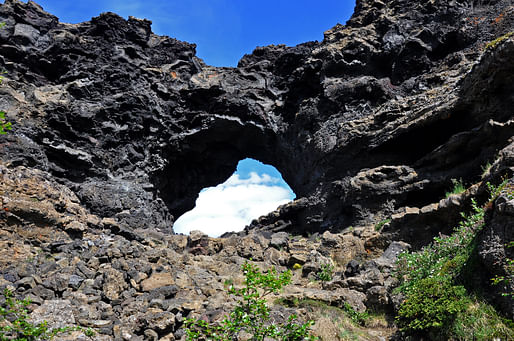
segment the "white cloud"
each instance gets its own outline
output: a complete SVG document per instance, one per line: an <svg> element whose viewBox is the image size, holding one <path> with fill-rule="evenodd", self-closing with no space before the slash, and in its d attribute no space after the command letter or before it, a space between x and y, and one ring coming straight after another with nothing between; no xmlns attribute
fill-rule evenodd
<svg viewBox="0 0 514 341"><path fill-rule="evenodd" d="M210 187L201 191L197 199L195 208L181 216L174 224L174 232L187 234L193 230L200 230L209 235L215 237L230 231L240 231L254 219L271 212L279 206L292 200L292 192L279 185L280 179L272 177L267 174L259 174L252 172L248 179L241 179L238 174L232 175L226 182L215 187Z"/></svg>

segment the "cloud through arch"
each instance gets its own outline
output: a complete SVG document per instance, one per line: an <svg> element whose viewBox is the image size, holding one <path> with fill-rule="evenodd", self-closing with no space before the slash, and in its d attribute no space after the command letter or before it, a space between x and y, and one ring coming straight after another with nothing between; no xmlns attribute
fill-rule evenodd
<svg viewBox="0 0 514 341"><path fill-rule="evenodd" d="M241 168L248 169L248 165L264 172L236 172L223 183L217 186L205 188L200 192L194 209L184 214L175 222L174 229L176 233L188 234L193 230L200 230L212 237L216 237L231 231L240 231L253 220L274 210L279 206L291 201L296 196L283 180L278 172L266 171L263 166L268 167L259 162L254 166L250 163L258 161L246 159L246 167L238 167L238 171Z"/></svg>

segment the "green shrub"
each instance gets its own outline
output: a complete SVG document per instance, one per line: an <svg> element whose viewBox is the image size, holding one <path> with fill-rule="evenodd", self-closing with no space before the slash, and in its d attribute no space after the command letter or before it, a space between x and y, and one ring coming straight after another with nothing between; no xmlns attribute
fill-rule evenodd
<svg viewBox="0 0 514 341"><path fill-rule="evenodd" d="M413 286L409 292L408 296L399 309L397 321L400 329L410 331L433 331L448 327L458 313L465 309L465 303L464 299L466 294L465 288L461 286L456 286L452 285L451 281L435 277L428 277L422 279Z"/></svg>
<svg viewBox="0 0 514 341"><path fill-rule="evenodd" d="M316 273L316 278L321 281L326 282L328 282L332 280L333 276L333 272L334 266L331 264L327 263L321 265L321 269Z"/></svg>
<svg viewBox="0 0 514 341"><path fill-rule="evenodd" d="M279 274L274 267L263 273L256 265L246 262L242 266L242 270L246 278L244 288L238 289L231 285L228 292L238 298L237 304L233 311L220 323L209 323L200 319L186 319L185 323L187 340L235 340L238 334L243 331L250 334L252 341L261 341L265 339L271 339L288 341L303 340L314 340L317 339L309 335L309 330L314 322L310 321L303 324L295 323L296 315L289 316L286 323L274 324L270 321L270 312L265 297L270 294L277 293L286 285L290 283L292 277L290 270Z"/></svg>
<svg viewBox="0 0 514 341"><path fill-rule="evenodd" d="M428 277L439 276L449 276L455 279L470 256L475 246L473 242L477 233L483 226L484 209L478 206L475 200L472 198L472 206L474 213L470 215L461 214L464 219L454 230L454 234L447 236L435 237L432 243L426 246L421 250L417 252L403 252L398 257L396 273L401 282L401 284L398 290L407 294L412 286L416 285L418 281Z"/></svg>
<svg viewBox="0 0 514 341"><path fill-rule="evenodd" d="M5 289L3 293L3 301L0 307L0 341L15 340L23 341L50 340L59 334L83 329L79 327L66 327L50 329L46 321L36 324L28 322L28 315L27 306L31 303L29 299L19 300L15 298L12 291ZM90 329L86 333L87 336L93 336L94 332Z"/></svg>

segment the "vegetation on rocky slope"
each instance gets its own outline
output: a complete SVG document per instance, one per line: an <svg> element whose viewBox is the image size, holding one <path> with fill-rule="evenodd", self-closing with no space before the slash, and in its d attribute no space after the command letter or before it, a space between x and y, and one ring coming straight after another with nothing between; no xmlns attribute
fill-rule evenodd
<svg viewBox="0 0 514 341"><path fill-rule="evenodd" d="M209 323L202 319L186 319L186 333L188 341L192 341L201 339L227 341L232 340L246 334L245 339L252 341L261 341L265 339L271 339L288 341L317 340L317 338L309 334L309 330L315 321L309 321L302 324L295 323L297 316L293 314L288 317L284 323L274 323L270 317L270 310L266 301L267 295L276 294L285 286L291 282L291 271L286 271L279 274L274 267L262 272L256 265L246 261L241 268L245 276L244 286L240 289L230 285L228 292L238 298L238 302L236 306L221 323Z"/></svg>
<svg viewBox="0 0 514 341"><path fill-rule="evenodd" d="M7 134L7 130L11 130L12 128L12 123L7 121L6 118L6 114L4 111L0 111L0 135L4 135ZM0 23L0 28L6 25L5 24L5 23ZM0 83L2 82L3 78L4 77L0 76Z"/></svg>
<svg viewBox="0 0 514 341"><path fill-rule="evenodd" d="M358 312L347 303L340 307L328 304L320 300L304 299L289 300L279 299L277 303L289 307L305 310L310 318L315 321L314 327L318 336L323 340L369 340L378 341L391 336L395 330L389 322L386 313L369 311L363 312Z"/></svg>
<svg viewBox="0 0 514 341"><path fill-rule="evenodd" d="M6 121L5 112L0 111L0 134L3 134L1 135L7 134L7 130L12 130L11 123Z"/></svg>
<svg viewBox="0 0 514 341"><path fill-rule="evenodd" d="M477 249L477 236L483 228L486 210L506 187L509 181L505 180L497 187L488 184L490 196L485 205L480 205L472 198L472 214L462 214L463 219L450 236L435 237L432 243L417 252L405 252L399 255L397 275L401 283L397 290L404 295L404 299L398 311L397 322L401 330L410 334L429 334L432 340L463 339L486 340L496 337L504 339L514 339L514 325L511 320L503 318L482 298L480 293L465 285L473 274Z"/></svg>
<svg viewBox="0 0 514 341"><path fill-rule="evenodd" d="M0 298L0 341L6 341L11 340L22 341L51 340L58 335L67 333L74 330L83 330L86 336L91 337L96 333L90 328L84 329L80 327L75 327L67 326L61 327L49 326L47 321L35 323L30 320L29 313L27 308L31 303L30 299L26 298L22 300L15 298L13 292L5 287L3 294Z"/></svg>
<svg viewBox="0 0 514 341"><path fill-rule="evenodd" d="M505 41L513 35L514 35L514 31L511 31L493 40L487 44L486 44L485 48L488 49L493 49L498 45Z"/></svg>

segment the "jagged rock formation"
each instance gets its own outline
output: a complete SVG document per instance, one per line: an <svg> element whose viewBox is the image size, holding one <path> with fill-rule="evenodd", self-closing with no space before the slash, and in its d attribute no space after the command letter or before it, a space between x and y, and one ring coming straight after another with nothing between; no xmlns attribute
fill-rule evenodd
<svg viewBox="0 0 514 341"><path fill-rule="evenodd" d="M173 219L192 207L199 189L222 182L232 173L238 160L249 156L277 166L302 202L290 219L295 232L333 230L374 220L374 216L391 214L405 206L421 207L435 201L450 185L450 178L461 178L468 183L479 178L480 166L492 160L511 135L512 40L483 52L483 44L512 29L512 8L500 1L473 6L469 2L417 3L397 1L387 5L379 1L358 1L357 10L347 26L335 26L321 43L308 43L295 47L263 47L242 59L237 69L208 67L193 55L195 46L150 33L150 22L133 18L127 21L110 12L78 25L63 24L35 4L6 1L0 14L7 27L1 31L3 64L8 73L2 90L5 110L16 124L16 133L6 137L2 158L6 164L32 166L49 172L74 191L89 210L103 217L112 217L132 228L171 229ZM455 153L462 145L471 147Z"/></svg>
<svg viewBox="0 0 514 341"><path fill-rule="evenodd" d="M437 233L448 233L471 195L485 196L484 184L474 186L461 196L440 200L451 186L451 179L461 179L467 184L480 182L483 164L494 163L488 178L491 182L513 174L512 142L513 130L514 39L510 37L487 44L514 29L514 7L509 0L380 1L358 0L354 14L345 26L338 25L326 32L323 42L310 42L293 47L277 46L261 47L241 59L237 68L211 68L195 56L195 45L152 34L149 21L106 13L81 24L64 24L33 2L7 0L0 7L0 21L7 24L0 32L0 66L8 72L0 89L0 107L14 124L14 132L0 137L2 184L2 231L9 261L2 264L3 281L42 300L69 297L75 313L110 336L141 335L146 331L156 337L180 337L181 318L193 310L209 307L211 312L222 307L198 304L221 289L188 288L189 280L182 281L174 261L196 252L206 261L225 250L222 259L257 257L238 250L232 238L259 241L254 250L272 250L281 233L326 236L326 230L336 234L330 247L352 256L337 256L313 244L298 249L288 243L284 254L269 253L274 259L261 259L264 263L285 266L294 261L309 263L307 256L313 250L336 261L343 271L352 258L367 262L363 269L378 274L354 281L341 278L337 288L361 292L353 296L354 305L391 305L388 291L393 285L383 263L387 247L423 246ZM194 246L186 237L172 235L173 220L192 207L199 189L222 182L233 172L238 161L249 156L278 168L299 199L252 223L244 233ZM485 265L504 254L494 236L510 222L511 209L497 208L481 252ZM20 271L17 260L34 253L35 247L59 259L55 266L39 261L33 270ZM134 311L147 313L153 299L159 299L153 320L132 330ZM170 307L169 302L180 289L185 298L197 289L211 291L192 297L191 306ZM174 254L151 256L154 239L166 240L175 250L157 249ZM208 282L219 263L189 276ZM162 311L173 311L174 321L161 321ZM195 270L203 268L184 259L183 265ZM384 219L391 219L379 232L374 227ZM512 305L505 301L502 307L512 315ZM84 304L94 310L76 312ZM163 286L165 293L150 294ZM507 241L511 234L500 235Z"/></svg>

